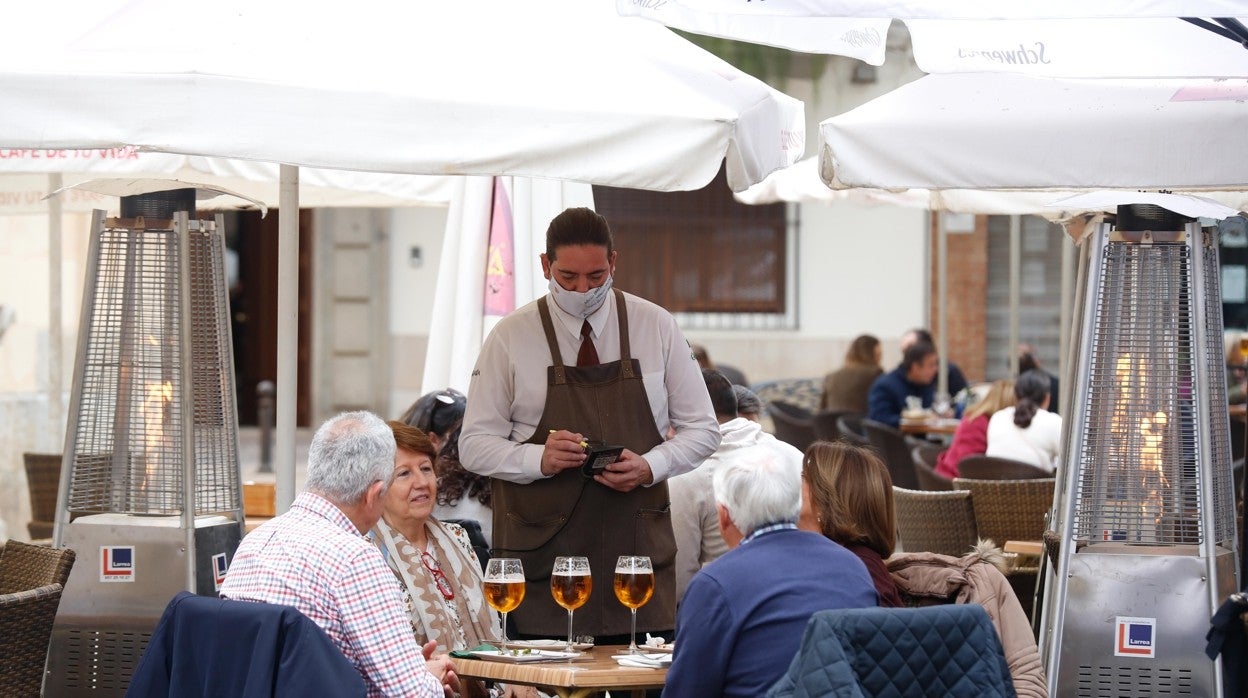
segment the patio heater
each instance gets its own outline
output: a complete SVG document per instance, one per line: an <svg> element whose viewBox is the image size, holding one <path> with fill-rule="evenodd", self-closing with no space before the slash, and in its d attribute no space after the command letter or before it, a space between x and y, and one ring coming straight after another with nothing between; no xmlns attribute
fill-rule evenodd
<svg viewBox="0 0 1248 698"><path fill-rule="evenodd" d="M120 219L105 219L103 210L94 213L55 530L55 543L76 549L79 560L67 584L52 637L47 695L123 695L135 666L168 600L180 590L214 595L240 540L243 522L239 476L237 422L224 257L223 217L213 222L194 220L194 188L122 197Z"/></svg>
<svg viewBox="0 0 1248 698"><path fill-rule="evenodd" d="M1102 224L1091 238L1084 293L1072 415L1068 419L1056 527L1061 539L1054 582L1049 585L1043 627L1051 694L1060 696L1221 695L1221 666L1202 654L1210 616L1236 585L1236 537L1225 375L1217 229L1199 227L1195 221L1156 206L1119 206L1114 224Z"/></svg>

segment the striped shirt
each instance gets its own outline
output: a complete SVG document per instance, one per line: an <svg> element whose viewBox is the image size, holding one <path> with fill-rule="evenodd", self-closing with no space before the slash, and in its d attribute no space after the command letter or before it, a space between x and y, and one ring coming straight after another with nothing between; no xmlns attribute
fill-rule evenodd
<svg viewBox="0 0 1248 698"><path fill-rule="evenodd" d="M796 529L796 524L792 522L779 522L777 523L765 524L750 532L741 542L742 545L749 542L758 537L774 531Z"/></svg>
<svg viewBox="0 0 1248 698"><path fill-rule="evenodd" d="M302 492L286 513L262 525L243 539L228 570L220 591L222 597L294 606L323 629L365 679L369 696L414 696L438 698L444 695L440 682L427 669L403 607L400 587L379 553L337 506L314 493Z"/></svg>

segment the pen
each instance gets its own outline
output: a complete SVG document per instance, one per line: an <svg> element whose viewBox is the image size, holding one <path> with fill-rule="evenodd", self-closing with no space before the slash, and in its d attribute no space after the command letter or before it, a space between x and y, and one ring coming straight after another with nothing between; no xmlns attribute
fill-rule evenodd
<svg viewBox="0 0 1248 698"><path fill-rule="evenodd" d="M583 448L588 448L589 444L587 440L583 440L578 443ZM552 434L556 433L556 430L552 429L548 433Z"/></svg>

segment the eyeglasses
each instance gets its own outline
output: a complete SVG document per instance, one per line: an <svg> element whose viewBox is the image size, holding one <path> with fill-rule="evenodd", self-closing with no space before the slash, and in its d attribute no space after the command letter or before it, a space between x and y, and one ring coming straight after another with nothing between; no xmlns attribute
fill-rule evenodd
<svg viewBox="0 0 1248 698"><path fill-rule="evenodd" d="M422 551L421 556L422 562L426 568L432 575L436 586L443 597L449 601L455 598L454 589L445 575L442 571L436 559L428 551Z"/></svg>

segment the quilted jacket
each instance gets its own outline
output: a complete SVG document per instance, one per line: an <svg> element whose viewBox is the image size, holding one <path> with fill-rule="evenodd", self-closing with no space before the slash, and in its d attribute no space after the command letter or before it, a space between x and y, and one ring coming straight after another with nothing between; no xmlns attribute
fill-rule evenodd
<svg viewBox="0 0 1248 698"><path fill-rule="evenodd" d="M833 697L838 698L881 698L893 696L934 696L958 698L1014 697L1015 693L997 635L982 607L973 604L936 606L921 608L877 608L822 611L813 615L806 629L801 646L784 677L768 691L769 698Z"/></svg>
<svg viewBox="0 0 1248 698"><path fill-rule="evenodd" d="M1017 694L1026 698L1047 698L1047 684L1037 645L1029 621L1007 579L991 561L1000 554L994 546L981 543L974 552L960 558L930 553L898 553L888 559L887 564L904 598L923 604L923 599L930 599L937 603L976 604L983 606L997 631Z"/></svg>

